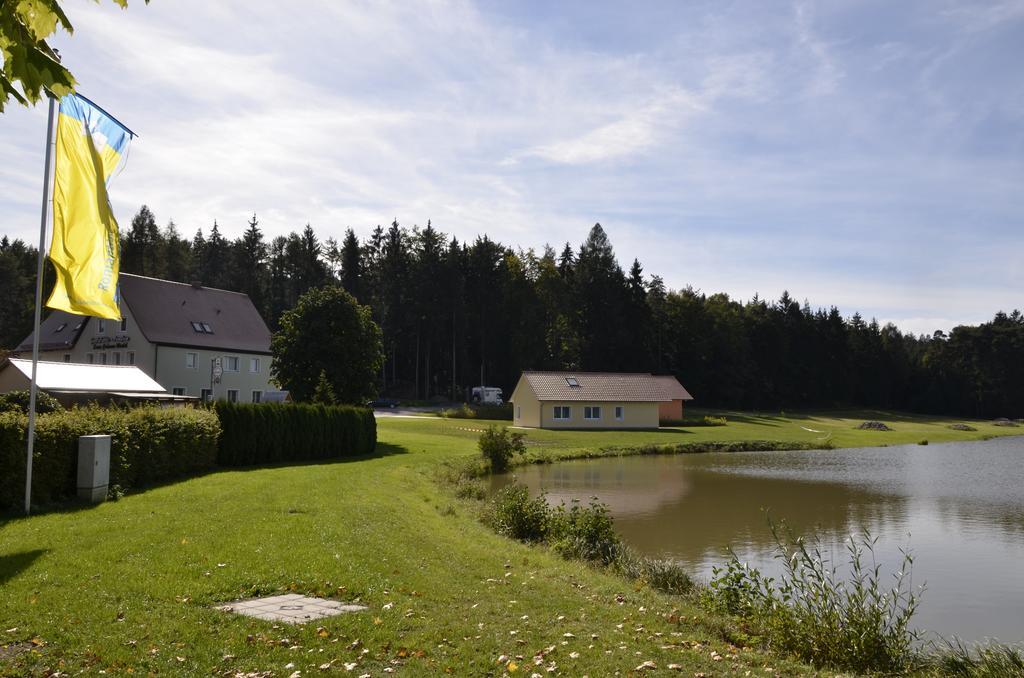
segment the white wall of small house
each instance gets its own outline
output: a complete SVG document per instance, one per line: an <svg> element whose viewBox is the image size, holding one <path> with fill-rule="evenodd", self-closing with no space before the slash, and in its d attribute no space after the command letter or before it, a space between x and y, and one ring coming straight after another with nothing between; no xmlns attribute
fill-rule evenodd
<svg viewBox="0 0 1024 678"><path fill-rule="evenodd" d="M541 428L588 428L611 429L642 428L655 428L659 427L658 402L594 402L572 401L565 402L545 401L541 403ZM569 415L568 419L555 419L555 407L569 407ZM585 418L587 407L600 407L600 418ZM616 419L615 414L616 407L622 407L622 419Z"/></svg>

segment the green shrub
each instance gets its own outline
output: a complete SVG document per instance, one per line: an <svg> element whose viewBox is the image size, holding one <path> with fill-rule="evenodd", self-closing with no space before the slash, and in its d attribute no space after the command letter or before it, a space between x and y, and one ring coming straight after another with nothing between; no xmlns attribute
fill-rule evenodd
<svg viewBox="0 0 1024 678"><path fill-rule="evenodd" d="M0 412L12 411L27 414L30 402L30 390L17 390L0 395ZM36 413L39 414L62 410L64 409L58 400L47 393L38 390L36 404Z"/></svg>
<svg viewBox="0 0 1024 678"><path fill-rule="evenodd" d="M523 434L515 432L510 433L506 427L499 428L491 425L481 434L478 440L478 446L483 457L489 461L493 473L500 473L506 471L509 467L512 459L517 454L521 455L525 453L525 446L523 442Z"/></svg>
<svg viewBox="0 0 1024 678"><path fill-rule="evenodd" d="M648 557L637 553L623 544L618 550L613 565L614 569L622 576L629 580L641 582L656 590L675 595L689 594L694 588L694 581L685 569L676 562L669 560Z"/></svg>
<svg viewBox="0 0 1024 678"><path fill-rule="evenodd" d="M474 406L475 418L489 420L500 420L509 421L513 420L513 407L511 403L507 403L502 405L490 405L482 404Z"/></svg>
<svg viewBox="0 0 1024 678"><path fill-rule="evenodd" d="M708 415L701 418L689 418L666 420L660 422L660 426L681 427L699 427L722 426L727 425L727 419L723 416L712 416Z"/></svg>
<svg viewBox="0 0 1024 678"><path fill-rule="evenodd" d="M484 521L498 533L524 542L544 542L548 534L551 510L543 494L533 499L527 487L513 483L499 491L489 505L484 515Z"/></svg>
<svg viewBox="0 0 1024 678"><path fill-rule="evenodd" d="M216 416L207 410L192 408L164 408L145 406L127 409L90 406L42 414L37 417L33 462L33 502L43 505L76 495L78 438L84 435L112 435L109 488L125 490L202 472L215 466L220 427ZM0 508L13 508L22 504L24 492L26 416L19 413L0 414Z"/></svg>
<svg viewBox="0 0 1024 678"><path fill-rule="evenodd" d="M476 412L467 404L463 403L458 408L446 408L441 410L440 415L445 418L464 419L472 419L476 418Z"/></svg>
<svg viewBox="0 0 1024 678"><path fill-rule="evenodd" d="M473 419L500 420L511 421L513 418L513 412L511 403L499 406L495 405L471 405L464 403L456 408L446 408L440 411L440 416L447 418L460 419Z"/></svg>
<svg viewBox="0 0 1024 678"><path fill-rule="evenodd" d="M823 552L823 547L816 537L809 548L802 538L783 537L773 524L778 559L784 566L778 582L734 558L723 568L715 568L712 580L702 596L703 604L712 610L739 616L749 623L777 650L795 655L815 665L860 672L901 672L917 659L913 648L920 635L908 626L919 602L919 594L909 590L908 584L912 568L912 558L906 553L893 588L886 590L881 586L879 566L867 566L867 560L873 561L874 540L867 534L850 538L846 544L850 570L849 579L842 579Z"/></svg>
<svg viewBox="0 0 1024 678"><path fill-rule="evenodd" d="M966 678L1008 678L1024 676L1024 653L1021 649L996 643L980 645L972 649L965 646L960 641L953 641L939 654L935 663L944 676L962 676Z"/></svg>
<svg viewBox="0 0 1024 678"><path fill-rule="evenodd" d="M563 504L553 511L549 517L548 538L555 549L565 558L599 562L607 566L615 560L621 542L614 530L614 524L606 505L592 498L588 507L581 506L578 500L574 500L568 509Z"/></svg>
<svg viewBox="0 0 1024 678"><path fill-rule="evenodd" d="M224 466L245 466L271 463L331 459L369 454L376 448L376 422L372 411L362 407L300 403L279 403L243 404L218 401L214 408L220 420L222 431L217 456L217 463Z"/></svg>

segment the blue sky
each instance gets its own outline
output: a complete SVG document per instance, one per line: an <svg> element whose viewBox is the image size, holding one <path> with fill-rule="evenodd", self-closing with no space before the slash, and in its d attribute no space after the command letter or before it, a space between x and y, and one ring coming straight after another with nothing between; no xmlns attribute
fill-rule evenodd
<svg viewBox="0 0 1024 678"><path fill-rule="evenodd" d="M466 239L482 233L522 248L580 243L595 221L606 227L624 267L636 257L671 286L775 298L785 289L815 307L832 304L919 333L988 320L997 309L1024 308L1024 78L1024 1L778 2L358 2L205 2L183 0L119 9L111 3L66 2L77 34L55 40L80 82L80 90L139 132L125 169L110 186L116 214L124 227L143 202L188 236L218 220L227 235L238 235L254 210L269 237L312 224L320 235L340 237L348 226L364 236L377 223L426 224ZM46 110L11 107L0 119L0 234L36 240Z"/></svg>

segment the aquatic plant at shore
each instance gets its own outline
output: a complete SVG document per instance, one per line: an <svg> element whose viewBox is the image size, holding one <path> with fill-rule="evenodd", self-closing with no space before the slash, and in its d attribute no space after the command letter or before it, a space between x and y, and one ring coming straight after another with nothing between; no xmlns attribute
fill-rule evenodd
<svg viewBox="0 0 1024 678"><path fill-rule="evenodd" d="M846 540L849 576L841 576L818 536L808 541L769 521L776 545L776 558L783 564L783 571L777 580L742 562L735 556L723 567L715 568L713 577L701 597L707 609L737 616L748 622L771 649L796 656L814 665L863 672L902 672L921 660L914 647L921 635L910 627L910 621L919 603L923 586L915 591L911 586L912 556L906 550L892 586L887 588L882 583L881 566L874 561L875 538L865 531Z"/></svg>

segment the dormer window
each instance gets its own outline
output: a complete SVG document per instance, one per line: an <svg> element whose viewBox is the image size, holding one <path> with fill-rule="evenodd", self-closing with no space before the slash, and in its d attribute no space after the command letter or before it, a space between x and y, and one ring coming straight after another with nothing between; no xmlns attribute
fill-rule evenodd
<svg viewBox="0 0 1024 678"><path fill-rule="evenodd" d="M566 377L565 379L569 387L574 388L579 388L580 386L578 380L574 377Z"/></svg>
<svg viewBox="0 0 1024 678"><path fill-rule="evenodd" d="M63 331L66 327L68 323L61 323L54 331L54 333L58 333Z"/></svg>

